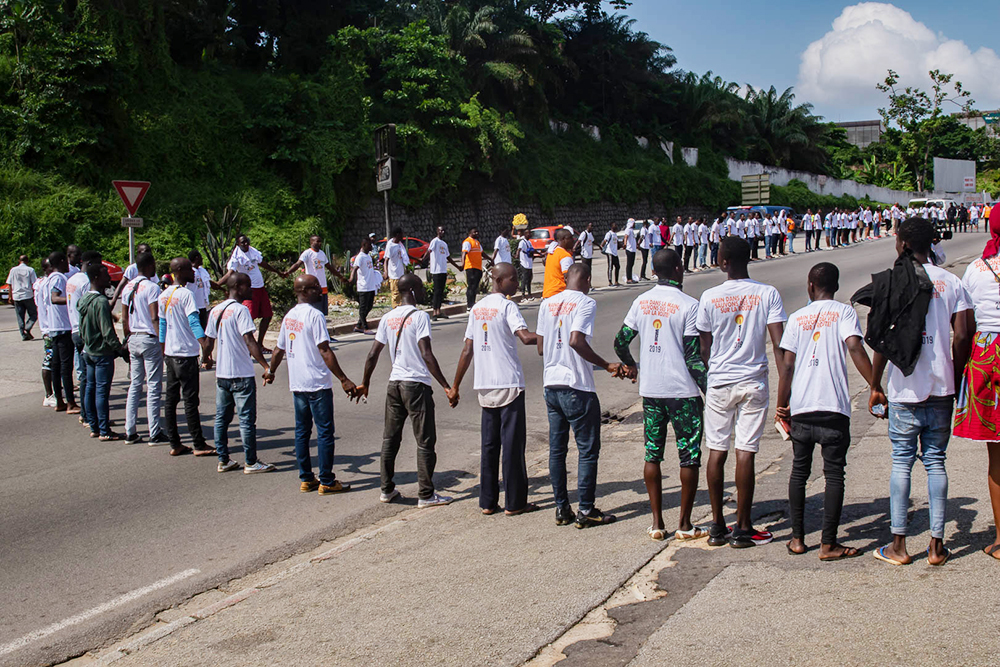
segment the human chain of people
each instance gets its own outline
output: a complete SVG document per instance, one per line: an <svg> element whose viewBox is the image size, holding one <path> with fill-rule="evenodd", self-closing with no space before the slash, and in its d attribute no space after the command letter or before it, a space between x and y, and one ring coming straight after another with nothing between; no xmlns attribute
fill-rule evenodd
<svg viewBox="0 0 1000 667"><path fill-rule="evenodd" d="M794 456L788 496L792 528L789 554L805 554L805 486L818 445L826 479L819 558L833 560L857 556L861 551L838 541L852 409L847 366L848 357L869 387L868 410L889 421L892 467L890 490L891 541L872 552L882 562L903 566L913 560L907 542L910 472L918 458L927 470L931 525L926 557L930 565L944 565L951 555L944 542L947 490L946 452L951 434L987 443L993 519L1000 520L1000 444L996 440L998 370L992 361L999 352L1000 218L991 221L988 209L910 210L895 207L807 213L798 220L784 212L725 213L709 224L629 219L624 228L627 282L646 279L647 259L655 286L634 298L612 343L616 362L601 354L594 340L597 303L591 296L595 237L590 224L579 234L563 226L541 252L505 228L487 258L474 227L463 242L459 262L452 259L440 227L429 249L431 313L423 280L409 270L401 229L393 230L383 252L393 309L380 318L358 384L351 380L332 347L326 317L326 271L345 277L323 253L318 235L293 266L282 272L267 262L245 234L238 237L224 275L213 281L197 252L170 260L168 276L159 277L151 248L142 244L116 290L99 252L52 252L39 279L23 257L8 277L15 303L32 302L44 340L42 371L46 407L75 416L99 442L142 443L138 412L145 405L148 444L167 444L170 456L216 457L218 472L269 473L276 467L257 458L257 365L267 387L285 362L295 418L294 447L302 493L341 494L352 488L335 474L334 380L350 401L368 401L373 373L387 348L390 367L380 457L380 502L391 503L402 497L393 477L407 419L417 444L418 507L442 506L454 501L434 486L437 433L432 385L440 385L453 409L465 400L460 389L471 366L482 428L479 506L482 514L520 515L540 509L528 500L526 386L518 345L530 346L541 358L549 437L549 479L555 504L555 524L586 528L614 523L615 516L598 508L597 485L602 413L594 372L637 383L643 413L645 482L651 511L650 539L665 540L661 467L671 426L680 466L681 497L674 538L742 549L767 544L774 536L753 523L755 456L769 422L791 441ZM809 305L787 316L778 290L749 277L752 261L792 252L800 232L808 253L894 235L898 258L851 299L870 308L865 338L853 305L837 300L839 268L831 262L816 263L807 275ZM466 272L468 322L454 377L446 378L432 345L432 322L440 317L448 262ZM942 231L977 231L983 220L990 239L961 279L940 267ZM261 269L288 276L301 267L293 282L297 304L282 316L274 351L262 345L273 312ZM361 302L371 304L382 280L367 237L349 269ZM114 432L108 411L116 360L130 364L124 433ZM533 256L541 254L544 268L542 300L533 332L513 298L519 290L531 296ZM199 371L213 369L216 383L213 447L201 428ZM695 299L683 292L685 274L717 265L728 279ZM705 527L691 522L704 445L712 519ZM737 522L726 525L723 508L725 465L731 450L736 454ZM598 246L608 260L608 283L618 285L618 229L614 223ZM571 433L579 454L574 510L566 466ZM242 466L231 457L227 433L236 419L244 454ZM769 364L774 363L778 378L776 405L770 406ZM182 401L190 446L183 443L176 413ZM478 299L485 259L490 271L490 293ZM1000 533L984 552L1000 559ZM18 321L23 338L31 338L31 319ZM211 306L211 289L223 289L227 298ZM369 333L364 310L355 331ZM643 257L639 274L633 274L636 253ZM311 456L314 426L317 467Z"/></svg>

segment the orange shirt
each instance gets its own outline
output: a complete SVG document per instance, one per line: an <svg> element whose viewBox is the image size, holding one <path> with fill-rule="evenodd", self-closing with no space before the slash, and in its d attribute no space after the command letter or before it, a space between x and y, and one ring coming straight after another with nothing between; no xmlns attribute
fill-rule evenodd
<svg viewBox="0 0 1000 667"><path fill-rule="evenodd" d="M471 269L482 270L482 246L478 240L468 237L463 243L463 250L465 253L465 261L463 266L463 270Z"/></svg>
<svg viewBox="0 0 1000 667"><path fill-rule="evenodd" d="M573 258L572 253L561 247L557 247L555 251L548 255L545 264L545 273L543 287L543 298L548 298L566 290L565 272L562 266L564 260L568 258L572 264Z"/></svg>

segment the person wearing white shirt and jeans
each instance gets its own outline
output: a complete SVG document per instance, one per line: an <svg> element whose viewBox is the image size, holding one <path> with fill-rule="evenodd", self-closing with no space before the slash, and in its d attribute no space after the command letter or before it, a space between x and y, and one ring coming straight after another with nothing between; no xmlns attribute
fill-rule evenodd
<svg viewBox="0 0 1000 667"><path fill-rule="evenodd" d="M451 388L441 371L431 346L431 328L429 316L417 306L427 301L423 283L415 274L407 274L400 279L399 286L403 304L382 316L374 341L365 362L363 383L356 388L355 399L367 398L372 376L383 348L388 347L391 366L385 404L383 437L380 458L381 484L380 502L388 503L402 496L394 483L395 468L406 418L410 418L417 448L418 507L448 505L453 499L435 492L433 477L436 461L436 422L431 379L436 380L447 392Z"/></svg>
<svg viewBox="0 0 1000 667"><path fill-rule="evenodd" d="M275 372L287 354L288 361L289 388L293 395L295 414L295 451L300 474L300 491L304 493L318 490L319 495L330 495L350 491L350 485L337 480L333 471L335 435L333 412L333 376L337 377L344 392L352 399L356 394L356 386L343 372L335 355L328 344L330 339L325 318L312 304L321 298L321 286L314 276L303 274L294 279L294 289L299 303L285 315L282 322L276 349L271 360L269 372L264 378L264 385L273 382ZM319 479L313 474L309 445L314 421L317 429L317 447L319 463Z"/></svg>
<svg viewBox="0 0 1000 667"><path fill-rule="evenodd" d="M122 292L121 320L130 358L130 384L127 395L125 425L126 442L132 445L142 441L137 432L138 413L144 382L146 386L146 404L147 424L150 445L169 442L161 427L161 389L163 374L163 352L158 339L160 316L158 302L161 290L156 280L156 267L153 255L147 252L137 256L136 261L138 276L127 284Z"/></svg>
<svg viewBox="0 0 1000 667"><path fill-rule="evenodd" d="M257 457L256 436L257 396L253 362L254 358L263 368L265 374L269 374L268 364L253 336L255 329L249 310L242 302L251 296L251 280L246 274L237 273L229 277L229 297L212 309L205 332L207 344L205 350L207 360L206 367L211 367L214 341L218 340L218 361L216 367L216 410L214 428L214 440L218 461L217 472L222 473L237 469L240 465L231 459L228 446L228 429L236 413L239 419L239 426L244 452L243 473L250 474L271 472L276 469L274 465L262 462Z"/></svg>
<svg viewBox="0 0 1000 667"><path fill-rule="evenodd" d="M75 400L73 375L75 350L72 339L72 324L68 308L67 281L68 263L65 253L55 252L50 255L49 260L52 272L45 281L43 298L47 307L49 330L49 336L52 341L52 378L56 401L56 411L71 414L80 414L80 409Z"/></svg>
<svg viewBox="0 0 1000 667"><path fill-rule="evenodd" d="M929 259L932 241L937 233L933 223L920 217L904 220L897 231L896 248L900 256L909 256L920 265L934 286L923 328L921 349L914 370L907 376L878 351L874 352L872 386L868 409L878 405L887 406L888 431L892 449L892 471L890 477L890 519L893 541L873 552L876 558L894 564L908 564L912 560L906 548L912 467L919 455L927 474L931 539L927 551L929 565L944 565L951 553L943 545L948 482L945 460L953 423L952 414L956 388L970 354L973 333L970 329L972 304L960 279L947 270L934 266ZM883 375L887 375L887 392L882 385Z"/></svg>
<svg viewBox="0 0 1000 667"><path fill-rule="evenodd" d="M326 316L329 311L328 284L326 270L340 279L345 280L343 275L330 261L323 249L323 240L321 236L315 234L310 236L310 246L300 254L299 259L280 275L287 278L300 267L306 273L317 278L321 286L323 297L314 305Z"/></svg>
<svg viewBox="0 0 1000 667"><path fill-rule="evenodd" d="M698 220L697 230L698 250L696 261L696 268L701 270L709 268L707 264L709 243L710 230L703 217Z"/></svg>
<svg viewBox="0 0 1000 667"><path fill-rule="evenodd" d="M816 445L820 445L825 479L823 528L819 556L822 561L858 556L859 550L838 543L837 538L844 498L844 476L850 439L851 396L849 389L846 359L848 353L866 382L870 382L872 366L862 341L862 334L854 307L834 300L839 284L839 269L831 263L819 263L809 271L807 289L811 303L790 316L781 341L783 371L780 375L777 397L776 415L791 436L794 458L789 483L789 504L793 538L786 547L791 554L803 554L809 549L805 544L804 514L806 490Z"/></svg>
<svg viewBox="0 0 1000 667"><path fill-rule="evenodd" d="M447 315L441 314L441 308L444 300L447 278L447 265L449 261L458 271L462 271L460 265L451 258L448 244L444 241L445 229L441 226L437 226L435 238L430 241L428 248L428 272L433 289L431 320L447 319Z"/></svg>
<svg viewBox="0 0 1000 667"><path fill-rule="evenodd" d="M605 514L595 507L598 461L601 445L601 408L594 381L594 365L602 368L616 377L622 377L622 364L607 362L593 350L590 344L596 316L596 302L587 295L591 286L591 270L583 264L575 264L566 272L567 288L540 303L536 330L538 351L544 360L544 385L549 424L549 472L556 504L556 525L567 525L575 521L567 489L566 460L571 427L575 436L579 457L578 487L579 511L575 517L576 528L614 523L615 516Z"/></svg>
<svg viewBox="0 0 1000 667"><path fill-rule="evenodd" d="M17 266L10 269L6 281L10 287L10 300L14 304L18 324L18 328L23 341L33 340L31 330L37 320L38 315L36 306L34 302L32 286L37 279L37 275L32 267L28 265L28 259L27 255L21 255Z"/></svg>
<svg viewBox="0 0 1000 667"><path fill-rule="evenodd" d="M701 297L697 322L702 357L708 366L708 390L705 401L705 437L710 453L707 469L707 479L714 520L710 530L709 545L720 546L728 543L735 548L751 547L771 542L771 532L753 529L752 506L755 480L754 463L766 422L769 401L766 338L770 337L776 361L782 357L779 347L785 316L780 295L775 288L750 279L747 269L750 259L750 248L744 239L731 237L724 240L720 249L720 264L728 279L719 286L706 290ZM736 444L737 525L731 530L726 526L723 513L724 469L729 450Z"/></svg>
<svg viewBox="0 0 1000 667"><path fill-rule="evenodd" d="M84 354L84 342L79 330L80 314L78 309L80 301L91 289L91 284L87 270L90 265L101 263L101 254L96 251L88 251L81 254L81 268L67 280L66 290L68 310L72 327L71 332L75 352L74 359L74 365L81 398L80 407L80 423L90 423L87 407L83 398L85 394L87 382L87 372Z"/></svg>

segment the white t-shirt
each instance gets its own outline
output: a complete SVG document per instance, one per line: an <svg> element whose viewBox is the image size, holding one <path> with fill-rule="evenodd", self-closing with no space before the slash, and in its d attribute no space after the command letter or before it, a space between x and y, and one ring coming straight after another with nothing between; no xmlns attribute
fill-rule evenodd
<svg viewBox="0 0 1000 667"><path fill-rule="evenodd" d="M698 386L686 369L683 339L687 336L699 336L696 324L699 305L697 300L673 286L658 285L634 300L624 320L624 325L638 332L641 344L639 362L639 395L648 398L686 398L700 396Z"/></svg>
<svg viewBox="0 0 1000 667"><path fill-rule="evenodd" d="M941 397L955 394L953 362L951 351L951 317L960 312L971 309L972 305L960 279L948 271L928 263L923 265L935 288L926 316L922 347L913 372L908 378L890 362L887 366L887 397L889 401L903 403L919 403L932 396Z"/></svg>
<svg viewBox="0 0 1000 667"><path fill-rule="evenodd" d="M318 281L321 287L328 287L328 279L326 273L326 266L330 261L322 250L314 250L310 247L301 253L299 259L303 264L303 268L306 274L314 276Z"/></svg>
<svg viewBox="0 0 1000 667"><path fill-rule="evenodd" d="M123 273L123 277L129 282L133 280L139 276L139 273L136 264L132 263L126 268ZM161 281L160 277L154 274L154 276L150 279L157 283Z"/></svg>
<svg viewBox="0 0 1000 667"><path fill-rule="evenodd" d="M587 392L596 392L592 364L586 361L569 346L572 331L581 331L589 342L592 337L596 313L596 302L588 296L578 291L566 289L562 292L542 301L539 307L536 332L543 337L543 354L544 364L543 383L545 387L568 387Z"/></svg>
<svg viewBox="0 0 1000 667"><path fill-rule="evenodd" d="M429 272L432 274L438 274L447 273L447 262L449 255L449 249L447 243L439 237L436 237L430 241L428 248L429 264Z"/></svg>
<svg viewBox="0 0 1000 667"><path fill-rule="evenodd" d="M244 378L251 378L255 376L253 361L243 336L247 333L254 333L256 329L248 308L233 299L227 299L214 307L209 314L206 336L217 340L217 354L216 377L225 379Z"/></svg>
<svg viewBox="0 0 1000 667"><path fill-rule="evenodd" d="M516 330L528 329L516 303L497 293L492 293L477 303L470 313L465 338L473 341L474 362L475 366L474 389L478 391L509 388L524 388L525 382L523 371L517 352Z"/></svg>
<svg viewBox="0 0 1000 667"><path fill-rule="evenodd" d="M377 290L381 282L374 268L372 260L369 254L365 253L359 253L353 260L352 265L357 268L357 292L368 292Z"/></svg>
<svg viewBox="0 0 1000 667"><path fill-rule="evenodd" d="M774 287L749 279L727 281L705 291L701 297L697 322L697 330L712 333L713 337L708 372L709 386L727 385L746 380L767 380L767 358L766 353L768 338L767 325L786 321L780 294Z"/></svg>
<svg viewBox="0 0 1000 667"><path fill-rule="evenodd" d="M67 305L55 304L51 301L53 290L62 296L67 296L67 279L64 274L54 271L46 280L43 297L46 303L46 307L49 329L52 333L64 331L68 332L72 331L72 326Z"/></svg>
<svg viewBox="0 0 1000 667"><path fill-rule="evenodd" d="M19 264L10 270L7 279L11 292L11 299L16 301L27 300L33 298L33 284L38 278L33 268L24 264Z"/></svg>
<svg viewBox="0 0 1000 667"><path fill-rule="evenodd" d="M579 235L579 240L581 244L581 257L585 259L592 259L594 254L593 249L594 236L592 232L585 230Z"/></svg>
<svg viewBox="0 0 1000 667"><path fill-rule="evenodd" d="M234 248L229 262L226 268L249 275L252 288L260 288L264 286L264 279L258 265L263 261L262 254L255 248L251 246L245 254L240 247Z"/></svg>
<svg viewBox="0 0 1000 667"><path fill-rule="evenodd" d="M716 219L711 226L710 231L709 239L711 243L717 243L721 241L720 232L720 224L718 219Z"/></svg>
<svg viewBox="0 0 1000 667"><path fill-rule="evenodd" d="M613 231L609 231L605 236L602 245L604 248L604 252L609 256L618 254L618 239L616 233Z"/></svg>
<svg viewBox="0 0 1000 667"><path fill-rule="evenodd" d="M634 253L637 249L636 236L634 226L630 227L627 227L625 231L625 248L626 252Z"/></svg>
<svg viewBox="0 0 1000 667"><path fill-rule="evenodd" d="M702 222L697 228L698 236L698 240L699 244L705 245L709 243L709 239L710 231L708 225Z"/></svg>
<svg viewBox="0 0 1000 667"><path fill-rule="evenodd" d="M130 281L123 290L121 298L127 314L130 331L134 333L145 333L154 336L158 336L158 329L154 327L149 311L149 304L157 302L162 290L156 282L143 276ZM135 299L134 308L131 302Z"/></svg>
<svg viewBox="0 0 1000 667"><path fill-rule="evenodd" d="M639 248L644 249L649 249L649 227L637 229L638 242Z"/></svg>
<svg viewBox="0 0 1000 667"><path fill-rule="evenodd" d="M677 246L678 245L683 245L684 227L680 223L676 223L671 229L671 233L670 244Z"/></svg>
<svg viewBox="0 0 1000 667"><path fill-rule="evenodd" d="M683 232L684 244L687 246L694 246L696 243L696 232L697 228L694 224L686 223L683 228Z"/></svg>
<svg viewBox="0 0 1000 667"><path fill-rule="evenodd" d="M525 238L521 238L518 243L519 262L522 267L531 269L533 265L531 253L532 247L529 240Z"/></svg>
<svg viewBox="0 0 1000 667"><path fill-rule="evenodd" d="M195 282L188 287L192 292L195 298L195 302L198 309L202 309L207 308L210 302L211 284L210 282L211 278L207 270L203 267L198 267L194 269Z"/></svg>
<svg viewBox="0 0 1000 667"><path fill-rule="evenodd" d="M90 289L90 281L86 273L82 271L79 271L67 280L66 290L66 294L68 302L68 310L73 332L78 332L79 328L79 313L77 309L79 301Z"/></svg>
<svg viewBox="0 0 1000 667"><path fill-rule="evenodd" d="M647 230L647 243L650 249L663 244L664 240L662 240L659 226L655 223L651 223Z"/></svg>
<svg viewBox="0 0 1000 667"><path fill-rule="evenodd" d="M47 282L47 276L38 277L33 285L33 296L36 306L38 316L37 320L40 330L43 335L47 335L50 330L48 323L48 308L45 298L45 286Z"/></svg>
<svg viewBox="0 0 1000 667"><path fill-rule="evenodd" d="M496 253L496 261L499 263L511 263L511 257L509 239L501 235L497 237L494 243L494 249Z"/></svg>
<svg viewBox="0 0 1000 667"><path fill-rule="evenodd" d="M401 305L381 317L375 336L376 340L388 348L390 361L392 365L389 381L400 381L417 382L431 386L431 376L419 350L418 341L424 338L431 338L430 316L425 312L408 305ZM397 348L397 335L402 325L403 330Z"/></svg>
<svg viewBox="0 0 1000 667"><path fill-rule="evenodd" d="M384 255L384 259L388 277L392 281L400 278L405 274L406 258L406 251L404 245L391 239L386 244Z"/></svg>
<svg viewBox="0 0 1000 667"><path fill-rule="evenodd" d="M158 316L166 320L166 331L164 345L164 356L183 357L198 357L200 349L199 344L192 331L188 315L198 312L193 295L190 289L185 286L173 285L164 290L158 299Z"/></svg>
<svg viewBox="0 0 1000 667"><path fill-rule="evenodd" d="M988 260L978 259L969 264L962 279L962 283L975 310L975 314L977 330L983 332L1000 333L1000 286L993 272L1000 273L1000 256L994 256ZM990 271L991 266L994 272Z"/></svg>
<svg viewBox="0 0 1000 667"><path fill-rule="evenodd" d="M67 279L71 278L81 272L80 268L74 265L70 264L66 273Z"/></svg>
<svg viewBox="0 0 1000 667"><path fill-rule="evenodd" d="M285 351L288 362L289 390L293 392L313 392L333 388L333 376L322 357L318 347L322 342L330 342L324 314L309 303L300 303L290 310L282 320L277 343L278 348Z"/></svg>
<svg viewBox="0 0 1000 667"><path fill-rule="evenodd" d="M790 315L779 347L796 354L796 359L789 406L793 416L813 412L834 412L850 416L851 408L847 369L847 339L853 336L863 337L857 316L852 306L833 300L823 300L814 302Z"/></svg>

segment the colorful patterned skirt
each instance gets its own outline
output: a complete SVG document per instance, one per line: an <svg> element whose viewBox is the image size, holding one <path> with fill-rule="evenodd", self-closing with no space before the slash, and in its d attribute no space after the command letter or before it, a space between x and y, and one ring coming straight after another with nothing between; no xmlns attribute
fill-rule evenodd
<svg viewBox="0 0 1000 667"><path fill-rule="evenodd" d="M976 332L971 355L965 369L956 407L954 430L954 435L978 441L992 442L1000 440L997 429L997 424L1000 419L1000 359L1000 333Z"/></svg>

